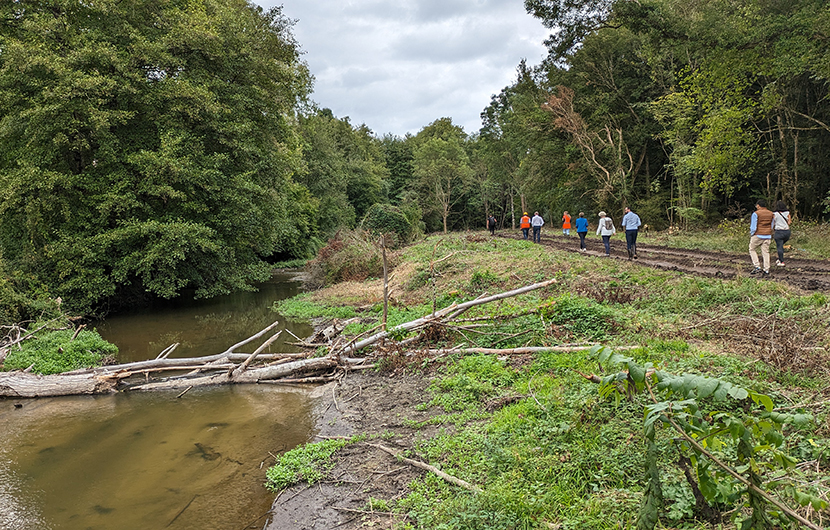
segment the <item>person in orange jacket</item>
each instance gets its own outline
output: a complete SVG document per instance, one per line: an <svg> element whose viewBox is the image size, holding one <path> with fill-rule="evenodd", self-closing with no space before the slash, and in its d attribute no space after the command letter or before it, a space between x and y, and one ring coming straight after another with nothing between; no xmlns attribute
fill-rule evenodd
<svg viewBox="0 0 830 530"><path fill-rule="evenodd" d="M520 228L522 231L524 240L527 240L529 235L529 231L531 227L531 220L526 211L520 221Z"/></svg>
<svg viewBox="0 0 830 530"><path fill-rule="evenodd" d="M563 234L567 236L569 235L571 227L571 217L568 212L569 211L565 211L562 218L563 224L562 229L563 227Z"/></svg>

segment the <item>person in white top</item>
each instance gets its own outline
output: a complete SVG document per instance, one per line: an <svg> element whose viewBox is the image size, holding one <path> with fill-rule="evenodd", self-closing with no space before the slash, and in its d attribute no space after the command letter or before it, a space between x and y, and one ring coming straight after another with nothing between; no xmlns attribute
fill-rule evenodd
<svg viewBox="0 0 830 530"><path fill-rule="evenodd" d="M596 234L601 235L605 249L605 255L606 257L610 256L610 237L616 233L616 229L611 218L606 216L606 212L602 211L597 215L600 217Z"/></svg>
<svg viewBox="0 0 830 530"><path fill-rule="evenodd" d="M785 266L784 259L784 244L790 239L791 235L790 225L791 221L790 214L784 201L779 200L775 204L773 218L773 238L776 243L778 258L776 262L777 266L781 267Z"/></svg>
<svg viewBox="0 0 830 530"><path fill-rule="evenodd" d="M533 243L540 243L540 238L541 228L544 224L543 218L539 214L537 210L531 220L531 224L533 237Z"/></svg>

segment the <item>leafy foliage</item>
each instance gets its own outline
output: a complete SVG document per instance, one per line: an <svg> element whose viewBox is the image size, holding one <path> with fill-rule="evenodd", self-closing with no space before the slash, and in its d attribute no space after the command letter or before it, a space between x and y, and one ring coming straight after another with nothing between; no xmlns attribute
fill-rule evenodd
<svg viewBox="0 0 830 530"><path fill-rule="evenodd" d="M300 481L306 481L310 486L319 481L323 476L324 471L332 466L331 456L337 451L348 444L350 440L340 439L331 439L311 444L305 444L289 451L279 457L276 463L266 471L266 487L273 492L278 492Z"/></svg>
<svg viewBox="0 0 830 530"><path fill-rule="evenodd" d="M99 366L105 356L112 356L118 354L118 347L106 341L95 331L81 330L73 340L74 330L47 331L38 333L36 338L24 341L21 350L11 349L4 363L4 370L13 370L24 369L32 366L31 372L41 374L55 374L83 368ZM36 329L39 325L34 325L30 329Z"/></svg>
<svg viewBox="0 0 830 530"><path fill-rule="evenodd" d="M630 357L617 354L605 347L595 347L593 353L600 364L623 367L623 371L603 376L600 385L600 394L618 400L646 389L651 393L653 402L645 407L643 426L648 445L647 464L648 484L638 522L638 528L651 529L656 525L662 500L661 481L657 465L656 426L659 422L672 427L682 435L677 448L696 468L697 483L690 484L708 501L707 511L719 506L745 505L751 512L746 518L741 511L733 510L732 517L741 523L740 528L772 528L774 519L787 527L794 511L785 514L781 504L772 504L766 490L778 491L802 506L810 504L816 509L827 509L827 502L795 480L782 472L793 474L797 460L788 454L785 444L785 429L806 427L813 419L812 414L776 412L772 399L768 396L718 378L686 373L681 376L653 369L651 363L641 364ZM760 411L751 411L751 404L762 407ZM744 409L733 404L748 401Z"/></svg>
<svg viewBox="0 0 830 530"><path fill-rule="evenodd" d="M309 91L310 78L290 31L291 23L278 8L265 12L242 0L189 3L128 1L73 4L51 0L44 2L5 2L1 8L0 104L0 249L11 266L33 276L77 311L88 312L109 299L126 303L134 296L174 297L185 287L196 289L197 296L210 296L248 287L268 274L265 257L281 253L306 254L315 211L289 176L299 165L299 144L288 119Z"/></svg>

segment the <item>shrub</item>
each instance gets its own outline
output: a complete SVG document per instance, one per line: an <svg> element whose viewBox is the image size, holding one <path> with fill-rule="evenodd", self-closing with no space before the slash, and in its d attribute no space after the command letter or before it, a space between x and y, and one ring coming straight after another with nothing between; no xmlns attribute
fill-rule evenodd
<svg viewBox="0 0 830 530"><path fill-rule="evenodd" d="M87 368L100 365L105 356L118 354L118 347L106 341L95 331L81 330L73 340L74 331L70 329L44 332L22 343L22 350L12 350L6 359L4 365L4 370L24 369L33 365L32 372L45 375L65 372L82 368Z"/></svg>
<svg viewBox="0 0 830 530"><path fill-rule="evenodd" d="M391 235L390 247L396 247L412 241L418 234L419 219L410 212L409 216L398 207L387 204L376 203L370 207L361 223L361 228L376 234L387 234Z"/></svg>
<svg viewBox="0 0 830 530"><path fill-rule="evenodd" d="M603 339L617 326L613 310L605 306L584 298L576 297L569 294L565 294L541 309L542 315L554 324L558 325L577 336L592 339Z"/></svg>
<svg viewBox="0 0 830 530"><path fill-rule="evenodd" d="M311 286L319 286L337 283L343 281L363 281L370 277L378 277L382 275L383 265L381 252L373 239L366 232L341 230L318 253L317 257L308 264L306 268Z"/></svg>

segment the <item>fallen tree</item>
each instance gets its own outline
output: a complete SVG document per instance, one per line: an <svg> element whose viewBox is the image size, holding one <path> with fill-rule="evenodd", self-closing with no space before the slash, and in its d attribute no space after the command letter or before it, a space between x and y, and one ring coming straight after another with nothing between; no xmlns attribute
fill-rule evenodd
<svg viewBox="0 0 830 530"><path fill-rule="evenodd" d="M170 345L154 359L121 364L90 368L52 375L31 374L24 371L0 372L0 397L22 398L109 393L120 391L145 391L166 390L187 391L193 387L251 383L313 381L329 380L350 370L364 368L371 357L359 357L360 351L383 342L393 340L388 331L384 330L365 338L360 335L347 341L340 335L346 324L335 321L322 332L314 334L309 342L291 343L307 347L307 352L289 353L263 353L279 337L281 330L271 335L252 353L240 353L235 350L265 336L278 326L278 321L220 353L207 356L183 358L168 357L178 344ZM450 306L399 326L396 330L411 331L437 324L445 325L471 307L515 296L548 286L557 281L552 279L510 291ZM581 350L593 346L581 344L539 348L485 349L481 348L425 350L428 355L440 356L450 353L490 353L506 355L549 350ZM329 354L323 357L313 357L322 340L329 347ZM179 373L163 377L171 372ZM376 328L365 333L376 332Z"/></svg>

